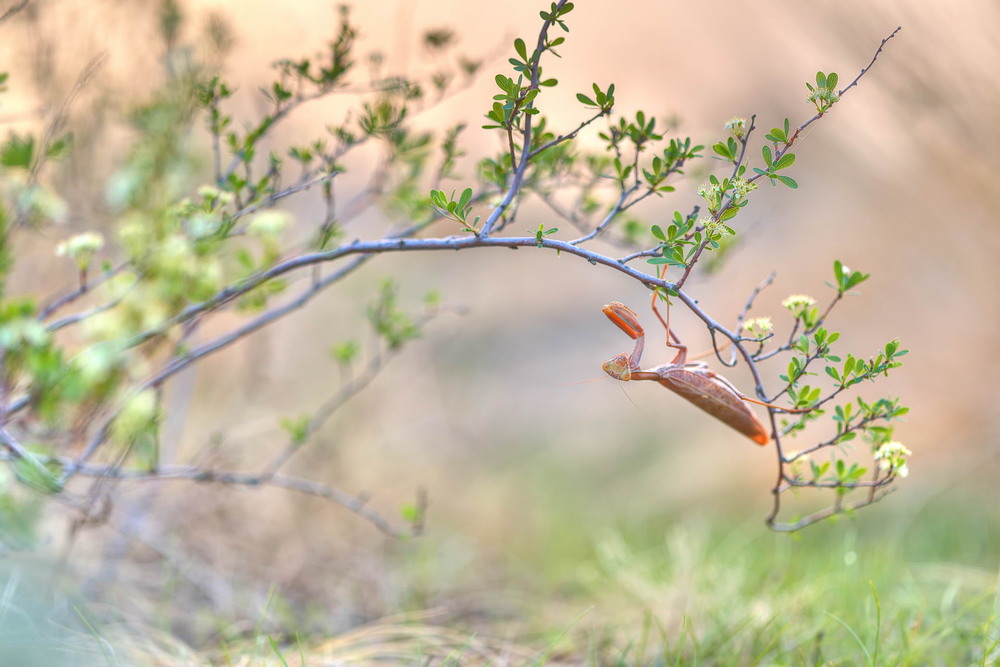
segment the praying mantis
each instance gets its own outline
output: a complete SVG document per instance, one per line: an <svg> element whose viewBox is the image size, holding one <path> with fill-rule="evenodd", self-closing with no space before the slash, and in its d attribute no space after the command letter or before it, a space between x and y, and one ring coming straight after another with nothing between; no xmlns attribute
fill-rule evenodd
<svg viewBox="0 0 1000 667"><path fill-rule="evenodd" d="M803 411L776 406L753 399L739 392L731 382L709 369L706 362L687 362L687 346L682 344L656 308L654 293L652 309L667 331L666 345L677 350L677 355L670 363L647 369L641 369L640 360L644 345L644 331L635 312L620 302L613 302L601 308L609 320L636 342L631 354L619 354L603 363L602 368L608 375L620 381L641 380L654 380L762 446L769 443L771 436L764 425L747 405L747 401L791 412Z"/></svg>

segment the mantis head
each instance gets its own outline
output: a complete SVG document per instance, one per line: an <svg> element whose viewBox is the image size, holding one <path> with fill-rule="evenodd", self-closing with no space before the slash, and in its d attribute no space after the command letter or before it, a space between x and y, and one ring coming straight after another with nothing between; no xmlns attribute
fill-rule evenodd
<svg viewBox="0 0 1000 667"><path fill-rule="evenodd" d="M602 364L602 368L608 375L617 380L624 381L629 381L631 378L631 368L629 356L623 353L618 355L606 361Z"/></svg>

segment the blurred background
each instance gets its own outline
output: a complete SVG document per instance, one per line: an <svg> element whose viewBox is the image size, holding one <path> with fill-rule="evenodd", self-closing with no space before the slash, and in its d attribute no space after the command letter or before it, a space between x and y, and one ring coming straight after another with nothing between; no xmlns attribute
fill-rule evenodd
<svg viewBox="0 0 1000 667"><path fill-rule="evenodd" d="M578 259L523 250L382 256L295 315L209 360L171 385L175 411L166 425L180 458L215 442L234 468L260 461L282 441L278 418L315 410L343 380L328 351L335 341L364 337L364 303L385 276L399 279L402 301L416 307L427 290L439 290L446 309L417 341L331 419L322 435L290 464L289 471L370 496L372 507L392 516L423 487L432 499L426 535L416 540L391 541L343 509L282 491L168 484L125 486L110 525L85 532L74 553L81 580L94 581L125 612L155 619L168 586L174 608L190 609L170 626L193 644L211 641L223 619L237 627L277 591L301 624L335 632L399 611L441 608L470 622L546 614L557 627L578 615L571 593L597 576L583 565L618 545L698 544L692 533L728 525L769 554L793 547L764 527L775 470L772 450L757 447L662 389L601 380L600 362L631 346L599 313L608 300L624 301L650 321L642 285ZM859 533L890 525L892 539L935 540L928 517L973 516L969 545L957 540L938 558L989 570L1000 535L1000 411L996 410L999 227L996 220L1000 41L1000 4L984 1L951 5L898 0L863 7L830 1L765 6L622 0L578 3L566 42L544 67L561 85L544 96L547 113L567 130L582 116L574 93L615 82L620 115L643 109L704 145L721 139L728 118L756 114L761 129L811 117L804 84L820 69L850 81L897 25L904 27L865 77L796 147L798 190L761 188L741 217L742 240L719 272L690 286L705 310L731 324L752 289L773 270L778 276L758 300L753 314L781 317L780 300L804 292L825 303L835 258L873 277L834 311L833 328L844 332L839 349L866 357L897 336L910 351L903 368L869 391L899 395L912 410L895 435L913 451L909 476L890 497L848 521L808 529L801 541L829 540L838 555L858 552ZM107 57L69 121L86 145L58 176L74 207L66 226L26 239L23 253L46 253L54 241L101 221L105 182L129 144L119 119L164 81L157 9L145 2L52 2L35 3L2 28L4 68L13 74L4 114L9 127L30 126L36 113L63 98L86 61L103 52ZM452 27L460 53L485 61L474 85L414 120L417 127L436 130L466 121L464 172L472 183L475 160L498 149L496 133L478 129L515 36L533 40L543 3L521 0L492 5L446 0L385 0L354 5L351 16L362 29L359 53L382 52L388 69L417 75L435 67L420 40L426 29ZM272 62L317 53L335 31L337 14L330 2L192 2L181 2L181 40L198 44L208 25L224 26L231 46L217 57L224 77L239 89L230 109L238 121L264 111L256 90L269 82ZM314 102L276 131L275 146L306 141L343 113L343 99ZM637 213L648 226L691 207L698 177ZM41 262L21 266L16 291L57 290L73 280ZM510 233L563 225L542 207L527 207ZM320 197L307 193L288 205L305 231L322 212ZM695 351L709 347L703 328L679 310L674 323ZM359 236L376 236L383 223L371 212L354 228ZM620 611L603 606L585 622L606 623ZM668 361L670 353L652 345L647 360ZM200 158L207 179L210 165L207 142Z"/></svg>

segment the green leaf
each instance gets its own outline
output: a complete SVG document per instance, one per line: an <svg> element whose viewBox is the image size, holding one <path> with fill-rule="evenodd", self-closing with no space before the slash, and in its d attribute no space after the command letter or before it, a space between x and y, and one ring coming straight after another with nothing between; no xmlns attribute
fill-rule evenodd
<svg viewBox="0 0 1000 667"><path fill-rule="evenodd" d="M590 106L599 106L595 101L591 99L587 96L581 93L576 93L576 99L585 105Z"/></svg>
<svg viewBox="0 0 1000 667"><path fill-rule="evenodd" d="M769 167L772 165L772 152L770 148L765 144L762 148L762 153L765 164Z"/></svg>
<svg viewBox="0 0 1000 667"><path fill-rule="evenodd" d="M714 152L725 159L730 161L734 159L734 155L730 151L727 145L721 142L718 142L712 146Z"/></svg>
<svg viewBox="0 0 1000 667"><path fill-rule="evenodd" d="M787 136L785 132L780 128L772 128L770 132L765 135L765 139L767 139L776 143L787 143Z"/></svg>
<svg viewBox="0 0 1000 667"><path fill-rule="evenodd" d="M294 418L288 417L282 417L279 422L282 429L287 432L293 445L297 446L303 444L309 436L309 427L311 419L309 415L302 415Z"/></svg>
<svg viewBox="0 0 1000 667"><path fill-rule="evenodd" d="M56 470L45 465L33 454L29 453L24 457L19 457L14 460L13 465L16 477L23 483L41 493L59 493L62 489Z"/></svg>
<svg viewBox="0 0 1000 667"><path fill-rule="evenodd" d="M791 189L797 189L798 185L796 181L792 178L784 175L776 175L775 177L782 183Z"/></svg>
<svg viewBox="0 0 1000 667"><path fill-rule="evenodd" d="M733 218L740 212L740 208L737 206L730 206L723 211L720 217L720 222L724 222L729 220Z"/></svg>
<svg viewBox="0 0 1000 667"><path fill-rule="evenodd" d="M514 42L514 46L515 50L520 57L526 62L528 58L527 55L525 42L521 38L517 38Z"/></svg>
<svg viewBox="0 0 1000 667"><path fill-rule="evenodd" d="M404 521L413 524L418 523L421 519L421 513L420 509L417 505L410 503L401 506L401 515Z"/></svg>
<svg viewBox="0 0 1000 667"><path fill-rule="evenodd" d="M795 155L791 153L784 153L775 164L774 169L779 170L784 169L792 165L795 161Z"/></svg>
<svg viewBox="0 0 1000 667"><path fill-rule="evenodd" d="M0 164L7 167L23 168L27 169L31 166L35 151L35 139L29 135L22 137L16 133L12 133L10 137L0 150Z"/></svg>
<svg viewBox="0 0 1000 667"><path fill-rule="evenodd" d="M682 261L673 257L655 257L647 260L649 264L659 265L666 264L670 266L674 266L684 268L688 266Z"/></svg>
<svg viewBox="0 0 1000 667"><path fill-rule="evenodd" d="M65 156L69 151L72 145L74 136L72 133L68 133L55 140L48 146L46 153L46 157L50 159L59 159Z"/></svg>
<svg viewBox="0 0 1000 667"><path fill-rule="evenodd" d="M331 354L338 363L344 364L348 364L354 361L358 356L360 348L359 344L355 341L351 340L336 343L331 350Z"/></svg>

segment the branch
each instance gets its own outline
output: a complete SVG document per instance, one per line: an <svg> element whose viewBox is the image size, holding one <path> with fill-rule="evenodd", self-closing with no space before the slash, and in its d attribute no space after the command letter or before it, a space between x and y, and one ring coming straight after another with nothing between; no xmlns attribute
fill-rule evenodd
<svg viewBox="0 0 1000 667"><path fill-rule="evenodd" d="M377 352L371 357L362 373L343 384L334 395L321 405L314 413L300 439L294 439L275 456L264 468L261 476L265 479L270 479L297 452L306 444L307 440L319 430L328 421L330 417L353 397L366 388L386 365L390 361L402 350L402 345ZM437 309L414 323L417 328L423 328L437 313Z"/></svg>
<svg viewBox="0 0 1000 667"><path fill-rule="evenodd" d="M25 8L30 4L31 0L21 0L21 2L10 7L1 14L0 15L0 24L6 21Z"/></svg>
<svg viewBox="0 0 1000 667"><path fill-rule="evenodd" d="M559 136L540 146L531 152L528 156L529 161L537 155L552 147L569 140L573 139L587 126L599 118L607 114L607 112L602 110L590 118L580 123L577 128L566 134Z"/></svg>
<svg viewBox="0 0 1000 667"><path fill-rule="evenodd" d="M842 97L846 92L857 85L861 79L875 63L878 57L881 53L888 42L893 38L901 31L902 27L898 26L892 33L883 39L880 44L867 67L863 68L855 79L847 86L838 92L838 97Z"/></svg>
<svg viewBox="0 0 1000 667"><path fill-rule="evenodd" d="M775 507L765 520L768 527L777 532L795 532L812 524L836 515L848 513L875 503L894 491L894 489L887 489L882 493L850 503L846 505L841 504L832 506L808 515L795 522L789 523L777 522L776 517L780 507L780 501L776 500Z"/></svg>
<svg viewBox="0 0 1000 667"><path fill-rule="evenodd" d="M417 521L405 528L397 526L368 506L369 497L362 495L353 495L324 484L293 476L207 469L194 466L164 466L154 471L123 468L115 465L96 465L84 464L75 468L78 474L90 477L130 481L160 481L183 480L205 483L216 483L254 487L272 486L322 498L346 509L365 519L385 534L392 537L415 536L421 533L428 503L427 495L422 489L418 492L416 508ZM68 468L74 462L63 458L52 458ZM9 455L3 455L0 459L9 458Z"/></svg>
<svg viewBox="0 0 1000 667"><path fill-rule="evenodd" d="M40 321L46 319L59 309L94 290L98 286L116 275L130 266L127 262L122 262L110 270L102 273L99 277L93 280L89 280L75 289L60 296L53 298L51 302L41 308L38 317Z"/></svg>
<svg viewBox="0 0 1000 667"><path fill-rule="evenodd" d="M838 92L838 101L853 87L857 85L862 77L868 72L877 59L887 42L895 36L901 29L900 25L887 37L882 40L880 45L876 51L868 67L862 69L858 76L847 86ZM796 141L800 135L807 127L824 116L826 112L820 112L815 115L797 128L785 146L775 152L775 161L781 158L784 154ZM752 182L762 177L759 174L748 180Z"/></svg>
<svg viewBox="0 0 1000 667"><path fill-rule="evenodd" d="M457 236L423 239L403 238L395 236L374 240L354 242L331 250L304 254L284 261L237 284L222 290L208 300L188 307L156 329L138 335L128 343L133 347L203 313L215 310L273 279L296 270L356 255L362 255L364 260L381 253L459 250L478 248L507 248L538 247L580 257L595 265L599 264L613 268L641 282L650 288L657 287L674 291L678 285L629 267L620 260L588 250L572 243L549 238L538 239L534 236L526 237L488 237L481 236ZM701 313L693 299L685 295L680 298L690 307ZM726 330L706 316L701 318L709 325Z"/></svg>

